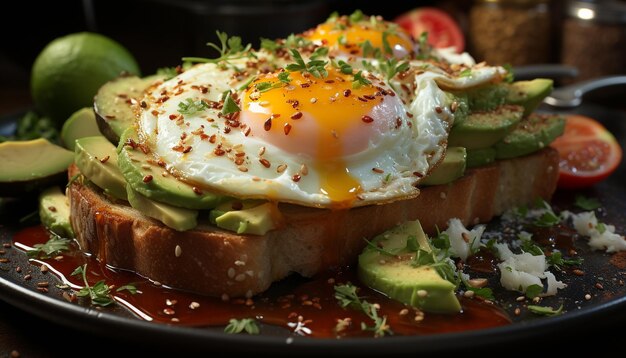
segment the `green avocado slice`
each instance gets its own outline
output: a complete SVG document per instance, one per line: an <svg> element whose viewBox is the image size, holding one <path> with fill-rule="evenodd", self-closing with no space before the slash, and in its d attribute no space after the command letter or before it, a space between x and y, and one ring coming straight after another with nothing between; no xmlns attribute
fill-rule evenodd
<svg viewBox="0 0 626 358"><path fill-rule="evenodd" d="M151 200L132 189L131 185L127 185L127 194L128 200L131 206L145 215L161 222L167 226L178 231L184 231L192 229L197 226L197 221L198 211L194 210L177 207Z"/></svg>
<svg viewBox="0 0 626 358"><path fill-rule="evenodd" d="M520 106L512 105L503 105L492 111L486 112L476 112L471 114L462 122L452 127L448 140L448 145L464 147L470 149L486 148L491 146L506 136L511 129L521 120L524 109Z"/></svg>
<svg viewBox="0 0 626 358"><path fill-rule="evenodd" d="M495 144L496 155L496 159L505 159L517 157L529 154L539 150L547 146L555 139L563 133L565 126L565 121L564 117L557 115L550 115L532 114L520 122L515 129L499 142Z"/></svg>
<svg viewBox="0 0 626 358"><path fill-rule="evenodd" d="M133 110L133 105L142 99L146 90L154 84L164 79L163 75L154 75L148 77L142 78L135 76L122 76L106 83L100 88L94 98L94 109L98 126L102 134L115 145L117 145L123 132L133 124L136 120L135 114Z"/></svg>
<svg viewBox="0 0 626 358"><path fill-rule="evenodd" d="M74 157L72 152L54 144L45 139L39 139L25 141L8 141L0 144L0 196L17 196L49 186L55 183L62 183L67 180L66 172Z"/></svg>
<svg viewBox="0 0 626 358"><path fill-rule="evenodd" d="M491 147L485 148L473 149L467 150L467 167L472 168L481 166L486 165L495 161L496 153L495 149Z"/></svg>
<svg viewBox="0 0 626 358"><path fill-rule="evenodd" d="M458 299L455 294L456 285L442 278L432 265L414 265L415 259L418 252L423 255L428 255L433 251L419 221L409 221L394 228L374 238L361 254L358 260L358 275L362 282L396 300L429 312L448 313L457 313L462 310Z"/></svg>
<svg viewBox="0 0 626 358"><path fill-rule="evenodd" d="M514 82L509 86L509 90L506 102L510 104L522 105L525 109L524 112L524 117L529 115L540 105L544 98L550 94L553 88L553 81L549 79L538 78L530 81L520 81Z"/></svg>
<svg viewBox="0 0 626 358"><path fill-rule="evenodd" d="M109 194L119 199L126 200L126 183L118 167L118 156L116 152L116 148L103 136L95 136L82 138L75 141L76 145L75 150L75 163L85 177Z"/></svg>
<svg viewBox="0 0 626 358"><path fill-rule="evenodd" d="M206 191L200 190L178 179L172 175L164 168L158 165L156 161L149 153L145 153L137 146L130 143L139 143L136 128L130 127L123 134L118 148L119 156L119 168L123 176L135 191L152 200L180 207L191 209L212 209L222 201L225 197Z"/></svg>
<svg viewBox="0 0 626 358"><path fill-rule="evenodd" d="M42 192L39 197L39 213L42 224L51 231L64 238L74 238L74 234L73 229L70 223L70 208L68 199L64 193L56 186L47 189Z"/></svg>
<svg viewBox="0 0 626 358"><path fill-rule="evenodd" d="M62 128L60 135L65 147L73 151L75 150L75 141L80 138L101 135L96 121L94 112L92 108L82 108L71 115L69 119L67 119Z"/></svg>
<svg viewBox="0 0 626 358"><path fill-rule="evenodd" d="M448 147L444 158L440 164L435 168L429 176L420 181L420 185L441 185L450 183L463 176L466 168L466 149L462 147Z"/></svg>

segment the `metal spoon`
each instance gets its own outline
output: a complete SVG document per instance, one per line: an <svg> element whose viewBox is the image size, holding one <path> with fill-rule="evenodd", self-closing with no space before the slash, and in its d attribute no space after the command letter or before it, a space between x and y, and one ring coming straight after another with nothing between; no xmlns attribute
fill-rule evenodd
<svg viewBox="0 0 626 358"><path fill-rule="evenodd" d="M544 99L544 103L554 107L569 108L577 107L581 104L583 96L589 92L601 88L616 85L626 85L626 75L619 76L608 76L590 80L566 86L553 90L551 94Z"/></svg>

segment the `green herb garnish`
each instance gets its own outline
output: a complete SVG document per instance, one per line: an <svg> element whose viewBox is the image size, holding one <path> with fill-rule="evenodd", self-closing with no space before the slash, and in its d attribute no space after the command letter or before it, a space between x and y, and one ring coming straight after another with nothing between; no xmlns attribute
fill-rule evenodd
<svg viewBox="0 0 626 358"><path fill-rule="evenodd" d="M468 68L469 69L464 69L464 70L460 72L458 77L471 77L472 75L472 70Z"/></svg>
<svg viewBox="0 0 626 358"><path fill-rule="evenodd" d="M264 49L268 51L268 52L275 53L281 46L279 43L273 40L265 38L260 38L260 45L261 49Z"/></svg>
<svg viewBox="0 0 626 358"><path fill-rule="evenodd" d="M225 327L224 332L230 334L237 334L245 332L246 334L256 335L260 333L260 329L258 325L256 320L252 318L245 318L240 320L236 319L230 319L229 324Z"/></svg>
<svg viewBox="0 0 626 358"><path fill-rule="evenodd" d="M188 98L184 101L181 101L178 105L178 112L185 115L193 115L199 112L201 112L209 108L208 104L205 101L201 100L194 101L192 98Z"/></svg>
<svg viewBox="0 0 626 358"><path fill-rule="evenodd" d="M91 303L96 305L103 306L109 306L115 302L110 295L110 287L106 284L104 280L98 281L93 287L89 285L86 276L87 264L77 267L70 275L75 276L82 275L83 281L85 286L77 293L77 297L88 297L91 299Z"/></svg>
<svg viewBox="0 0 626 358"><path fill-rule="evenodd" d="M582 209L589 211L591 211L601 207L601 205L598 199L596 198L588 198L582 195L577 195L575 199L575 201L574 205Z"/></svg>
<svg viewBox="0 0 626 358"><path fill-rule="evenodd" d="M137 287L135 285L131 284L127 284L116 289L116 292L128 291L130 294L134 295L138 293Z"/></svg>
<svg viewBox="0 0 626 358"><path fill-rule="evenodd" d="M221 113L224 115L239 112L242 110L240 108L234 100L230 91L225 91L222 97L224 98L224 102Z"/></svg>
<svg viewBox="0 0 626 358"><path fill-rule="evenodd" d="M251 48L251 44L243 45L241 37L235 36L229 37L225 32L215 31L220 42L220 46L213 43L207 43L208 46L216 50L221 55L214 59L195 57L184 57L182 61L208 63L217 63L223 61L227 62L231 60L247 57L249 56L249 52Z"/></svg>
<svg viewBox="0 0 626 358"><path fill-rule="evenodd" d="M551 255L546 257L549 265L553 266L559 270L562 270L564 266L578 266L582 264L584 260L581 258L571 258L567 259L563 258L562 253L558 251L553 251Z"/></svg>
<svg viewBox="0 0 626 358"><path fill-rule="evenodd" d="M334 286L335 294L335 298L338 300L341 307L345 308L349 307L361 311L366 314L369 318L373 320L373 325L369 326L362 321L361 329L365 331L373 331L375 337L381 337L387 335L385 334L394 335L386 321L386 316L380 317L378 314L378 306L361 299L357 294L357 287L350 284L345 284L343 285L338 285Z"/></svg>
<svg viewBox="0 0 626 358"><path fill-rule="evenodd" d="M563 310L563 305L561 304L559 308L555 310L551 307L540 306L534 305L529 305L528 308L531 312L538 315L551 316L562 314Z"/></svg>
<svg viewBox="0 0 626 358"><path fill-rule="evenodd" d="M35 244L33 249L27 251L28 256L32 258L36 258L45 259L56 256L69 249L70 240L54 235L44 244Z"/></svg>
<svg viewBox="0 0 626 358"><path fill-rule="evenodd" d="M296 72L298 71L303 72L307 72L311 73L314 77L319 78L325 78L328 74L325 68L327 61L317 60L311 60L306 64L304 60L299 52L295 49L291 49L290 51L293 58L296 62L286 66L286 69L291 72Z"/></svg>
<svg viewBox="0 0 626 358"><path fill-rule="evenodd" d="M543 287L539 285L535 284L531 285L529 285L526 289L525 294L528 298L532 299L539 296L543 291Z"/></svg>
<svg viewBox="0 0 626 358"><path fill-rule="evenodd" d="M354 73L354 78L352 83L352 87L355 88L359 88L362 86L371 84L371 81L362 76L362 71L358 71L355 75ZM389 173L385 179L385 181L388 181L391 173Z"/></svg>

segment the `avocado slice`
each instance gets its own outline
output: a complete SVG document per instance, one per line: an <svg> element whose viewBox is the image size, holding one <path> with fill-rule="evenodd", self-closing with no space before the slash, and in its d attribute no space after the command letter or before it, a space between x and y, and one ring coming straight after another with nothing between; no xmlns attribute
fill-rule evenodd
<svg viewBox="0 0 626 358"><path fill-rule="evenodd" d="M213 193L196 189L191 185L179 180L157 164L155 159L149 154L145 153L138 147L127 143L139 143L136 128L132 127L123 133L118 151L119 155L119 167L123 176L135 191L153 200L176 206L192 209L209 209L213 208L222 201L224 197Z"/></svg>
<svg viewBox="0 0 626 358"><path fill-rule="evenodd" d="M116 152L116 148L103 136L94 136L90 137L81 138L75 141L76 145L75 150L75 163L85 177L101 188L107 193L119 199L126 200L126 183L118 167L118 156Z"/></svg>
<svg viewBox="0 0 626 358"><path fill-rule="evenodd" d="M442 278L432 265L415 265L414 261L418 252L424 257L432 254L432 248L418 221L409 221L394 228L374 238L361 254L358 260L358 275L362 282L396 300L429 312L450 313L457 313L461 311L461 306L455 294L456 285Z"/></svg>
<svg viewBox="0 0 626 358"><path fill-rule="evenodd" d="M506 136L509 131L521 120L524 109L520 106L514 105L502 105L494 110L487 112L478 112L472 113L462 122L452 128L448 140L448 145L464 147L468 149L486 148L492 146Z"/></svg>
<svg viewBox="0 0 626 358"><path fill-rule="evenodd" d="M42 224L51 231L63 238L74 238L74 234L73 229L70 223L70 210L69 201L65 194L56 186L53 186L43 191L39 197L39 213Z"/></svg>
<svg viewBox="0 0 626 358"><path fill-rule="evenodd" d="M96 115L97 123L101 133L114 144L117 145L123 132L134 123L136 118L133 108L133 103L141 101L146 90L151 86L164 79L164 75L154 75L148 77L142 78L134 76L123 76L108 82L100 88L94 98L94 111Z"/></svg>
<svg viewBox="0 0 626 358"><path fill-rule="evenodd" d="M550 94L553 88L553 81L550 79L539 78L529 81L517 81L509 85L508 95L506 99L507 103L512 104L521 105L525 108L524 113L524 117L529 115L540 105L544 98Z"/></svg>
<svg viewBox="0 0 626 358"><path fill-rule="evenodd" d="M474 87L461 92L457 92L457 94L466 96L468 107L471 112L477 112L490 111L495 109L506 103L506 100L509 90L505 84L499 83L495 84L487 84Z"/></svg>
<svg viewBox="0 0 626 358"><path fill-rule="evenodd" d="M222 203L210 212L210 221L221 228L235 232L238 234L245 234L264 235L269 231L277 227L275 218L280 218L280 213L275 205L264 201L254 200L234 201L233 200Z"/></svg>
<svg viewBox="0 0 626 358"><path fill-rule="evenodd" d="M466 149L462 147L448 147L444 158L438 166L427 177L420 181L420 184L425 186L432 185L441 185L450 183L464 175L466 164Z"/></svg>
<svg viewBox="0 0 626 358"><path fill-rule="evenodd" d="M0 162L2 166L0 173L0 196L19 196L32 191L58 183L64 183L67 179L66 172L74 157L73 153L44 139L40 138L35 140L23 141L7 141L0 144Z"/></svg>
<svg viewBox="0 0 626 358"><path fill-rule="evenodd" d="M472 168L486 165L495 161L496 154L496 150L491 147L487 148L471 149L467 150L467 167Z"/></svg>
<svg viewBox="0 0 626 358"><path fill-rule="evenodd" d="M195 228L197 225L197 221L198 211L194 210L177 207L151 200L137 192L129 185L126 186L128 200L131 206L145 215L161 222L167 226L178 231L184 231Z"/></svg>
<svg viewBox="0 0 626 358"><path fill-rule="evenodd" d="M75 140L80 138L101 135L96 121L94 112L92 108L83 108L73 113L68 119L67 119L62 128L60 136L65 147L73 151L75 150Z"/></svg>
<svg viewBox="0 0 626 358"><path fill-rule="evenodd" d="M495 144L496 155L496 159L504 159L517 157L529 154L539 150L547 146L555 139L563 133L565 126L565 121L564 117L557 115L549 115L533 114L528 117L523 119L516 127L515 129L499 142Z"/></svg>

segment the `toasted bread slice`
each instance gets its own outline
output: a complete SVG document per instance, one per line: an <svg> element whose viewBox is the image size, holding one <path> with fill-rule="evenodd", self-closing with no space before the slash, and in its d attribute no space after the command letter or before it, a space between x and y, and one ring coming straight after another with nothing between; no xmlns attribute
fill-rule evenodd
<svg viewBox="0 0 626 358"><path fill-rule="evenodd" d="M307 208L293 205L281 205L280 209L285 219L285 226L261 236L237 234L208 225L184 232L175 231L133 209L124 202L114 202L97 188L74 181L69 188L71 211L71 222L82 249L94 254L108 265L133 271L168 286L214 296L250 296L265 290L273 283L294 271L308 277L330 268L353 263L365 244L364 238L370 238L404 221L419 219L426 232L433 233L436 227L443 229L451 217L460 218L465 225L487 222L507 209L532 203L538 198L549 200L555 190L558 176L558 153L553 149L547 148L528 156L500 161L488 166L468 170L465 176L450 184L423 188L419 197L383 205L375 205L340 211ZM69 172L70 177L79 172L73 165Z"/></svg>

